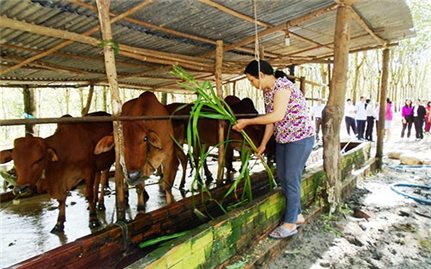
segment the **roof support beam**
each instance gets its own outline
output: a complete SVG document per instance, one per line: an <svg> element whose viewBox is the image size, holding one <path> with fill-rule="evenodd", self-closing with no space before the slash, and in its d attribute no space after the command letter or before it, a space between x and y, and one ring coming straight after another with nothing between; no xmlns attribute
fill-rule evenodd
<svg viewBox="0 0 431 269"><path fill-rule="evenodd" d="M161 26L156 25L128 17L124 17L123 19L131 23L151 29L169 34L171 35L189 39L209 44L216 45L216 41L208 38L202 37L181 32L168 28ZM96 12L97 12L97 8L87 3L82 2L78 0L67 0L69 2ZM250 53L254 53L254 50L248 48L244 48L238 47L236 50L245 52ZM110 12L111 16L115 17L117 14ZM270 57L279 57L275 54L271 54Z"/></svg>
<svg viewBox="0 0 431 269"><path fill-rule="evenodd" d="M3 74L10 72L19 68L38 59L42 58L55 52L75 42L73 41L70 40L63 42L42 53L29 58L21 63L20 63L5 70L0 71L0 75ZM152 2L152 0L146 0L141 3L133 8L127 11L112 19L111 22L112 23L121 19L133 13ZM96 26L81 34L81 36L89 36L99 30L100 26Z"/></svg>
<svg viewBox="0 0 431 269"><path fill-rule="evenodd" d="M71 59L83 60L84 61L90 60L94 61L99 62L103 65L103 59L94 57L84 56L67 53L60 52L56 52L52 53L52 55L59 56ZM6 48L10 49L23 51L35 53L43 53L43 50L18 46L9 44L0 44L0 48ZM120 61L117 60L117 63L122 66L135 67L142 67L142 65Z"/></svg>
<svg viewBox="0 0 431 269"><path fill-rule="evenodd" d="M385 40L376 34L372 28L369 24L369 23L365 21L365 20L353 6L350 6L351 11L353 19L369 34L379 43L377 44L383 45L389 41Z"/></svg>
<svg viewBox="0 0 431 269"><path fill-rule="evenodd" d="M218 3L214 2L210 0L200 0L198 1L207 5L215 8L225 13L233 16L247 21L252 23L256 23L259 25L267 28L273 26L269 24L261 21L255 21L255 19L254 18L239 12L231 9L225 6Z"/></svg>
<svg viewBox="0 0 431 269"><path fill-rule="evenodd" d="M170 53L156 51L147 49L137 48L125 45L120 45L121 49L118 54L131 58L133 58L144 61L162 64L180 64L193 70L198 70L203 71L212 69L212 64L210 64L211 60L190 56L186 56ZM92 37L84 35L43 26L35 25L11 19L4 16L0 16L0 23L4 27L12 28L17 30L30 32L42 35L65 39L70 39L71 41L63 42L78 42L87 44L98 47L101 41ZM0 74L7 73L4 69Z"/></svg>
<svg viewBox="0 0 431 269"><path fill-rule="evenodd" d="M285 31L287 28L300 25L306 21L317 17L334 10L337 8L338 4L332 4L327 7L322 8L299 17L278 25L269 28L259 32L257 36L261 37L280 31ZM243 46L247 45L251 43L255 40L255 36L250 36L238 42L230 45L224 46L224 52L229 51L237 48Z"/></svg>

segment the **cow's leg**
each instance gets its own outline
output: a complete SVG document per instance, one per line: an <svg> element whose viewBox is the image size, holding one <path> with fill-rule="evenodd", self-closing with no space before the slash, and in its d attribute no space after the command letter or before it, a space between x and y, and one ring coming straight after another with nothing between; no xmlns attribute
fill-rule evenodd
<svg viewBox="0 0 431 269"><path fill-rule="evenodd" d="M175 147L175 152L176 156L180 162L183 170L182 176L179 188L181 190L185 189L184 188L186 176L187 162L187 156L185 155L183 149L178 146Z"/></svg>
<svg viewBox="0 0 431 269"><path fill-rule="evenodd" d="M100 192L97 206L98 210L106 210L106 208L104 204L105 188L107 184L108 180L108 176L109 170L104 170L102 171L101 171L99 176L100 180ZM99 187L99 184L96 185L96 182L95 185L95 186Z"/></svg>
<svg viewBox="0 0 431 269"><path fill-rule="evenodd" d="M94 201L94 196L93 198L94 193L93 189L94 189L95 176L95 172L94 171L90 171L85 178L86 185L85 196L89 204L89 227L92 228L99 226L100 224L99 219L98 221L97 216L96 207Z"/></svg>
<svg viewBox="0 0 431 269"><path fill-rule="evenodd" d="M149 196L145 189L145 184L144 183L136 185L136 189L138 201L137 210L140 211L145 211L145 205L149 198Z"/></svg>
<svg viewBox="0 0 431 269"><path fill-rule="evenodd" d="M176 153L174 153L170 156L162 163L164 171L164 175L162 185L164 192L165 190L166 198L166 202L168 205L175 201L174 200L172 193L172 189L171 191L174 182L177 170L178 170L179 162L175 155L174 154Z"/></svg>
<svg viewBox="0 0 431 269"><path fill-rule="evenodd" d="M228 145L225 153L225 157L226 175L226 179L227 181L231 181L232 179L232 175L235 171L233 168L233 160L234 150L232 146L230 145Z"/></svg>
<svg viewBox="0 0 431 269"><path fill-rule="evenodd" d="M94 204L97 204L98 200L99 192L99 187L101 179L101 175L100 172L96 172L94 177L93 194L93 200Z"/></svg>
<svg viewBox="0 0 431 269"><path fill-rule="evenodd" d="M207 160L207 158L206 158L203 160L203 164L204 172L206 178L206 182L205 182L207 186L211 183L214 179L211 172L208 167ZM205 146L204 151L206 157L207 155L209 148L208 146Z"/></svg>
<svg viewBox="0 0 431 269"><path fill-rule="evenodd" d="M66 197L65 195L64 199L59 199L57 200L59 205L58 204L59 212L56 225L53 228L50 232L54 234L58 234L63 232L64 230L64 223L66 219L65 216L65 201Z"/></svg>

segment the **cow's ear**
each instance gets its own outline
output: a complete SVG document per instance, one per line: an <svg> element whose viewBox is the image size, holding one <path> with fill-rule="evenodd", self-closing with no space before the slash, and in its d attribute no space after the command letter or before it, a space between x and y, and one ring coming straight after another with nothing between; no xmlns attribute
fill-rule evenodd
<svg viewBox="0 0 431 269"><path fill-rule="evenodd" d="M0 162L1 164L6 163L12 160L13 159L12 156L12 150L14 149L10 149L6 150L0 151Z"/></svg>
<svg viewBox="0 0 431 269"><path fill-rule="evenodd" d="M154 147L160 149L162 149L162 142L160 138L155 132L151 131L149 131L146 137L147 137L149 143Z"/></svg>
<svg viewBox="0 0 431 269"><path fill-rule="evenodd" d="M106 136L100 139L96 146L94 150L94 154L98 155L102 153L110 151L114 146L114 139L112 135L108 135L110 136Z"/></svg>
<svg viewBox="0 0 431 269"><path fill-rule="evenodd" d="M54 149L50 148L48 148L47 151L48 156L50 160L51 161L55 162L59 160L58 156L55 151Z"/></svg>

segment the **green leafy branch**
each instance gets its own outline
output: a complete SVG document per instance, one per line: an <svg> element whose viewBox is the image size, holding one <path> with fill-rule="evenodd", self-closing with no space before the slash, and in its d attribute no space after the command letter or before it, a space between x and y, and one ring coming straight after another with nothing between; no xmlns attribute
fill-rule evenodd
<svg viewBox="0 0 431 269"><path fill-rule="evenodd" d="M192 145L196 148L200 145L199 140L199 136L197 135L198 121L200 117L218 120L227 120L232 125L236 124L237 120L235 115L233 112L223 99L219 99L215 92L213 87L209 81L204 81L203 83L199 83L192 75L188 73L180 66L174 65L171 73L183 81L178 84L185 89L195 93L197 95L197 99L191 112L191 117L189 121L189 128L187 130L187 141L188 145ZM250 159L250 154L241 154L242 161L243 165L241 169L239 178L235 181L227 192L225 198L235 191L239 183L244 179L245 181L245 187L244 189L248 200L252 200L251 191L251 181L248 172L248 162ZM274 177L270 168L264 160L262 155L258 155L259 158L265 169L268 174L270 185L274 187ZM247 133L244 130L240 132L247 144L252 150L253 152L257 152L257 148ZM204 163L201 159L199 166Z"/></svg>

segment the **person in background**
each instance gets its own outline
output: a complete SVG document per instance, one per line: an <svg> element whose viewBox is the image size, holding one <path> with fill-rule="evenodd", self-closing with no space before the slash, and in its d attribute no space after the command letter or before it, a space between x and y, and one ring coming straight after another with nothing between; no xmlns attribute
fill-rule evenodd
<svg viewBox="0 0 431 269"><path fill-rule="evenodd" d="M375 114L375 109L373 106L373 104L370 99L367 99L366 102L366 106L367 122L366 126L365 139L372 142L373 141L372 134L373 136L374 120L375 119L374 112Z"/></svg>
<svg viewBox="0 0 431 269"><path fill-rule="evenodd" d="M282 223L269 234L270 237L278 239L291 236L297 233L297 225L303 224L305 220L301 212L301 183L302 173L306 162L312 150L315 135L314 126L307 112L306 101L304 95L293 83L289 81L284 73L280 71L274 72L272 66L267 62L262 60L258 61L254 60L247 65L244 72L247 78L256 89L263 89L266 114L255 118L239 119L233 127L234 130L239 131L243 130L246 126L255 124L266 125L265 132L260 145L257 150L257 154L262 154L270 138L273 133L276 141L276 160L277 176L286 197L286 205L285 212Z"/></svg>
<svg viewBox="0 0 431 269"><path fill-rule="evenodd" d="M358 140L363 141L365 141L364 137L365 129L367 118L366 105L364 96L362 96L360 97L360 101L356 106L356 122L357 126Z"/></svg>
<svg viewBox="0 0 431 269"><path fill-rule="evenodd" d="M380 107L379 103L376 103L376 105L374 111L375 124L376 128L376 138L378 134L378 127L379 119Z"/></svg>
<svg viewBox="0 0 431 269"><path fill-rule="evenodd" d="M411 100L407 99L409 100L406 100L405 104L402 108L401 115L402 113L402 126L401 139L405 138L404 137L405 131L407 127L407 140L409 139L413 122L413 109Z"/></svg>
<svg viewBox="0 0 431 269"><path fill-rule="evenodd" d="M430 134L431 124L431 101L428 101L426 107L425 106L426 111L425 120L425 134Z"/></svg>
<svg viewBox="0 0 431 269"><path fill-rule="evenodd" d="M389 98L388 97L386 101L386 105L385 124L385 132L386 138L385 142L387 142L390 140L391 136L391 130L390 130L393 117L392 104L392 100L391 102Z"/></svg>
<svg viewBox="0 0 431 269"><path fill-rule="evenodd" d="M311 108L311 116L313 120L314 118L315 123L316 141L319 141L319 136L320 130L322 126L322 113L325 106L322 99L317 99L317 104Z"/></svg>
<svg viewBox="0 0 431 269"><path fill-rule="evenodd" d="M351 98L347 99L345 107L345 114L344 112L345 118L345 122L347 130L348 135L350 136L350 129L352 129L353 133L353 135L357 136L356 121L355 122L356 115L356 111L355 107L352 103Z"/></svg>
<svg viewBox="0 0 431 269"><path fill-rule="evenodd" d="M415 128L416 137L416 141L423 139L423 126L425 118L426 113L426 109L425 108L420 102L421 102L420 99L416 99L418 100L415 100L415 104L413 108L413 120Z"/></svg>

